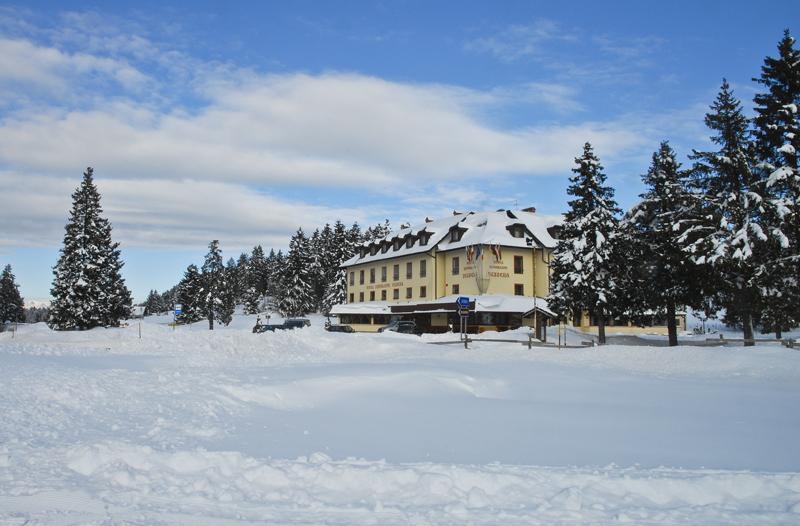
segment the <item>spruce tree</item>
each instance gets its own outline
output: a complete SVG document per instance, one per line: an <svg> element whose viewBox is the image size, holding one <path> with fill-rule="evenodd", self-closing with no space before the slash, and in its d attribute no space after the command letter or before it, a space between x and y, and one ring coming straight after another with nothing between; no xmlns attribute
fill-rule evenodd
<svg viewBox="0 0 800 526"><path fill-rule="evenodd" d="M209 249L202 267L202 298L205 312L209 325L209 330L213 330L215 318L225 325L230 323L234 309L231 292L228 286L228 277L223 262L218 240L212 240L209 244Z"/></svg>
<svg viewBox="0 0 800 526"><path fill-rule="evenodd" d="M151 290L148 295L144 304L145 310L145 315L154 315L164 311L161 295L155 290Z"/></svg>
<svg viewBox="0 0 800 526"><path fill-rule="evenodd" d="M553 254L551 269L551 291L547 301L550 308L564 317L587 310L598 322L598 341L605 344L605 330L606 318L615 301L617 264L615 246L618 229L618 216L620 212L613 198L613 188L605 186L606 176L588 141L584 146L582 156L575 159L577 166L573 172L567 192L576 198L570 201L559 240Z"/></svg>
<svg viewBox="0 0 800 526"><path fill-rule="evenodd" d="M7 322L25 322L25 311L23 299L19 291L11 265L6 265L0 277L0 324Z"/></svg>
<svg viewBox="0 0 800 526"><path fill-rule="evenodd" d="M278 301L278 311L285 317L291 317L302 316L314 310L313 287L310 272L312 258L310 252L309 241L301 229L298 230L290 241L290 249L283 268L282 289Z"/></svg>
<svg viewBox="0 0 800 526"><path fill-rule="evenodd" d="M782 330L795 326L800 320L800 211L798 203L800 196L800 166L797 161L800 148L800 51L795 48L795 42L787 29L778 45L778 57L765 57L760 78L753 79L767 90L755 96L754 135L762 179L766 180L764 195L767 202L764 217L768 238L765 256L759 274L762 299L759 315L762 329L774 331L779 339Z"/></svg>
<svg viewBox="0 0 800 526"><path fill-rule="evenodd" d="M691 211L694 198L688 190L688 174L681 169L673 150L665 140L652 156L651 166L642 178L647 190L640 196L641 200L631 211L623 229L634 237L636 258L629 249L625 250L632 269L636 270L635 276L627 281L625 298L639 299L639 303L634 302L639 315L655 312L666 316L669 346L678 345L677 335L676 308L680 305L696 305L700 299L698 279L700 273L688 254L682 250L681 232L674 227Z"/></svg>
<svg viewBox="0 0 800 526"><path fill-rule="evenodd" d="M260 245L253 248L251 255L246 264L244 275L244 287L243 294L244 312L247 314L255 314L261 311L261 307L264 296L267 291L267 268L262 247Z"/></svg>
<svg viewBox="0 0 800 526"><path fill-rule="evenodd" d="M176 300L175 303L181 304L181 309L182 313L175 318L178 323L187 324L196 322L204 317L206 309L203 294L203 279L196 265L190 264L187 268L182 279L177 288Z"/></svg>
<svg viewBox="0 0 800 526"><path fill-rule="evenodd" d="M686 234L694 235L695 241L687 247L697 265L710 265L716 278L717 293L712 296L712 304L726 310L726 323L742 325L746 345L752 345L754 320L757 306L761 300L758 281L758 251L763 251L763 244L767 239L760 223L764 210L762 206L761 185L755 167L755 147L749 136L748 122L742 111L741 104L734 96L727 81L723 80L720 91L705 119L706 126L713 132L711 139L719 148L715 151L693 151L693 182L702 194L704 211L701 219Z"/></svg>
<svg viewBox="0 0 800 526"><path fill-rule="evenodd" d="M131 296L121 276L122 262L117 244L111 241L111 225L102 215L99 193L93 181L93 169L88 167L79 188L72 194L73 204L65 230L64 245L60 252L60 257L54 269L55 277L51 291L53 298L49 321L52 328L59 330L82 330L100 326L118 326L120 322L130 316Z"/></svg>

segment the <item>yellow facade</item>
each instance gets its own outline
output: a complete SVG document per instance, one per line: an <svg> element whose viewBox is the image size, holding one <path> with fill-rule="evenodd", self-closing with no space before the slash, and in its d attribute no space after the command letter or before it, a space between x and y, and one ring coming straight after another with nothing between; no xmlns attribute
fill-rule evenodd
<svg viewBox="0 0 800 526"><path fill-rule="evenodd" d="M551 250L547 248L528 248L500 247L500 260L486 245L480 262L467 262L467 253L464 248L439 252L435 247L427 252L353 265L347 268L347 295L348 303L379 301L394 303L430 301L452 294L471 296L482 294L520 295L545 297L549 292L549 266ZM479 291L479 279L485 280L486 290ZM421 265L425 264L425 276L421 276ZM456 273L454 273L454 259L458 260ZM382 291L386 291L385 298Z"/></svg>

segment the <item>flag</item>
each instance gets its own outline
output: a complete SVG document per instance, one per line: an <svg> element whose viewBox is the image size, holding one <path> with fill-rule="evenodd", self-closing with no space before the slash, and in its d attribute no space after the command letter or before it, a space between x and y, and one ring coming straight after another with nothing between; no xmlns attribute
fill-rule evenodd
<svg viewBox="0 0 800 526"><path fill-rule="evenodd" d="M482 258L482 252L481 245L475 245L474 255L474 259L477 261L480 258Z"/></svg>

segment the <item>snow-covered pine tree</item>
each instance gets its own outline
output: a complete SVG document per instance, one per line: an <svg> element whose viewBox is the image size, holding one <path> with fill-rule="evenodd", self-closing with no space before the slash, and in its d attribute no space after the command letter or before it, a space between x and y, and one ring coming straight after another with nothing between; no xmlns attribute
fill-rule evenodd
<svg viewBox="0 0 800 526"><path fill-rule="evenodd" d="M653 155L651 165L642 178L647 191L640 195L641 201L633 207L623 223L622 230L635 246L636 258L632 257L630 248L625 249L635 275L623 284L627 290L622 299L641 315L647 312L665 315L667 320L669 346L677 345L676 307L680 305L696 305L701 297L697 279L701 274L700 269L691 261L691 257L682 249L679 240L681 233L674 227L691 211L694 197L688 190L688 174L682 170L674 151L666 140Z"/></svg>
<svg viewBox="0 0 800 526"><path fill-rule="evenodd" d="M280 248L276 254L272 248L266 259L267 293L270 302L275 303L278 298L282 296L285 289L284 276L284 272L286 264L286 257Z"/></svg>
<svg viewBox="0 0 800 526"><path fill-rule="evenodd" d="M64 244L54 271L55 276L51 293L53 297L49 322L51 327L57 330L82 330L100 326L116 326L130 315L131 297L120 272L123 265L117 243L111 241L111 225L102 215L99 193L93 181L93 171L90 166L84 174L82 182L72 196L73 204L65 230Z"/></svg>
<svg viewBox="0 0 800 526"><path fill-rule="evenodd" d="M268 278L267 267L262 247L259 245L254 247L246 265L245 278L245 284L243 294L244 309L246 314L255 314L260 312L264 296L266 293Z"/></svg>
<svg viewBox="0 0 800 526"><path fill-rule="evenodd" d="M311 259L308 239L300 228L292 237L290 242L289 253L286 259L283 271L283 289L278 299L278 311L285 317L301 316L313 311L313 291L310 273Z"/></svg>
<svg viewBox="0 0 800 526"><path fill-rule="evenodd" d="M778 45L778 57L765 57L760 78L753 79L767 90L754 96L755 108L754 135L759 161L760 178L766 180L764 194L767 204L763 218L768 236L766 253L759 276L762 298L759 322L763 329L774 331L779 339L782 330L795 326L800 320L800 181L800 168L798 157L800 148L800 50L795 48L795 41L787 29Z"/></svg>
<svg viewBox="0 0 800 526"><path fill-rule="evenodd" d="M547 301L550 308L564 317L587 310L598 322L598 341L605 344L605 330L606 318L613 306L616 290L615 275L618 264L615 244L619 229L618 216L621 212L613 198L613 188L605 186L606 176L588 141L584 146L582 156L575 159L577 167L572 169L574 175L570 177L570 185L567 192L576 198L568 202L569 206L558 242L553 254L553 261L551 265L551 291Z"/></svg>
<svg viewBox="0 0 800 526"><path fill-rule="evenodd" d="M714 269L716 293L710 298L713 304L726 310L726 323L742 325L746 345L752 345L755 310L761 299L757 280L758 258L755 254L767 239L759 222L763 212L760 182L755 169L756 161L755 147L749 136L748 122L742 111L741 104L734 96L727 81L723 80L720 91L705 119L706 126L713 132L710 140L719 147L716 151L694 151L690 158L695 161L692 170L693 182L703 195L703 216L690 228L682 233L681 241L698 265L708 264ZM693 236L694 240L690 245L685 245L686 236Z"/></svg>
<svg viewBox="0 0 800 526"><path fill-rule="evenodd" d="M153 289L149 293L144 304L145 310L145 316L154 315L164 311L163 307L161 295L157 291Z"/></svg>
<svg viewBox="0 0 800 526"><path fill-rule="evenodd" d="M7 322L25 322L25 311L23 299L19 291L11 265L6 265L0 276L0 324Z"/></svg>
<svg viewBox="0 0 800 526"><path fill-rule="evenodd" d="M209 329L213 331L215 318L226 325L230 323L234 308L232 301L232 295L228 289L226 270L224 266L218 240L212 240L209 244L209 249L202 267L202 281L203 285L202 294L205 313L209 324Z"/></svg>
<svg viewBox="0 0 800 526"><path fill-rule="evenodd" d="M236 304L244 304L245 297L245 293L248 287L248 278L247 274L248 272L249 256L245 253L241 253L236 263L237 274L236 272L237 280L237 284L236 289L237 291Z"/></svg>
<svg viewBox="0 0 800 526"><path fill-rule="evenodd" d="M187 268L181 281L177 287L176 299L175 303L181 304L182 313L176 317L176 322L184 324L193 323L202 319L205 315L206 309L203 294L203 279L196 265L190 264Z"/></svg>
<svg viewBox="0 0 800 526"><path fill-rule="evenodd" d="M334 305L345 303L347 290L346 271L340 267L344 262L352 257L354 250L355 243L350 239L350 234L341 222L337 221L334 226L332 234L332 242L328 252L331 254L330 264L330 275L322 304L322 312L327 315Z"/></svg>

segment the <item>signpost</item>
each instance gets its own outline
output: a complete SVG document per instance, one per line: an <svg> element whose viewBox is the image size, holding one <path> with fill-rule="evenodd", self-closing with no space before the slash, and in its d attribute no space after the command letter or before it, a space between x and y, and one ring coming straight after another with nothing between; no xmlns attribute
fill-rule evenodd
<svg viewBox="0 0 800 526"><path fill-rule="evenodd" d="M470 301L469 297L458 297L456 303L460 320L460 326L461 338L464 342L465 349L468 349L468 345L467 326L468 318L470 311L469 309Z"/></svg>
<svg viewBox="0 0 800 526"><path fill-rule="evenodd" d="M181 315L182 313L182 304L175 304L174 307L174 313L173 330L175 330L177 323L177 317Z"/></svg>

